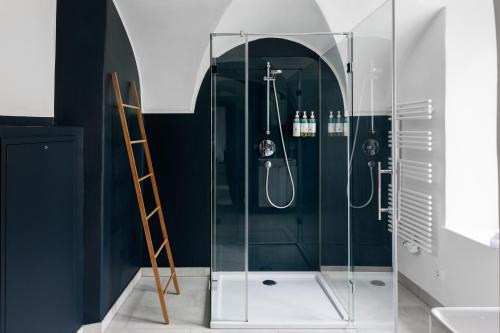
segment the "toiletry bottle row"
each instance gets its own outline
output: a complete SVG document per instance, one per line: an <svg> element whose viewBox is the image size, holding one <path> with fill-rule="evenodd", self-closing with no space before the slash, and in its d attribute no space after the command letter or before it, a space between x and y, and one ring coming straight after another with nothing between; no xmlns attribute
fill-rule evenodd
<svg viewBox="0 0 500 333"><path fill-rule="evenodd" d="M296 111L295 117L293 121L293 137L316 137L316 119L313 111L311 111L310 117L307 116L307 111L303 111L302 119L300 116L300 111Z"/></svg>
<svg viewBox="0 0 500 333"><path fill-rule="evenodd" d="M349 134L349 125L348 118L346 117L342 117L341 112L342 111L337 111L337 115L334 118L333 111L329 111L329 115L327 131L328 131L328 136L348 136Z"/></svg>

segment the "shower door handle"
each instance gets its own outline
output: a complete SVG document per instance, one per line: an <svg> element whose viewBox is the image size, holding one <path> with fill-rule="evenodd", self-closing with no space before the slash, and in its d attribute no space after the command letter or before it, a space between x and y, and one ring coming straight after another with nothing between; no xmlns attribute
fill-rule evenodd
<svg viewBox="0 0 500 333"><path fill-rule="evenodd" d="M390 212L390 208L382 208L382 188L381 179L382 174L392 174L392 171L388 169L382 169L381 165L381 161L377 162L377 198L377 204L378 220L381 221L382 219L382 213L386 213Z"/></svg>

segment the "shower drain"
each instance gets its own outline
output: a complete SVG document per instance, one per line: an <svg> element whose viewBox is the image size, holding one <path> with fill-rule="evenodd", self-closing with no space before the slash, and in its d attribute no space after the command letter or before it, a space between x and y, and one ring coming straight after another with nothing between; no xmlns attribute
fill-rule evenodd
<svg viewBox="0 0 500 333"><path fill-rule="evenodd" d="M375 286L384 286L386 285L385 282L378 280L374 280L370 281L371 284Z"/></svg>
<svg viewBox="0 0 500 333"><path fill-rule="evenodd" d="M261 283L265 284L263 285L272 286L277 284L277 282L273 280L265 280Z"/></svg>

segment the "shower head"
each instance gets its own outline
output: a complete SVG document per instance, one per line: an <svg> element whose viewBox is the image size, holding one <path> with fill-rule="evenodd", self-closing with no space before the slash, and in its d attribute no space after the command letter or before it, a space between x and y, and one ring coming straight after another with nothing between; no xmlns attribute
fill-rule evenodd
<svg viewBox="0 0 500 333"><path fill-rule="evenodd" d="M282 70L278 69L274 70L271 70L271 75L282 74Z"/></svg>

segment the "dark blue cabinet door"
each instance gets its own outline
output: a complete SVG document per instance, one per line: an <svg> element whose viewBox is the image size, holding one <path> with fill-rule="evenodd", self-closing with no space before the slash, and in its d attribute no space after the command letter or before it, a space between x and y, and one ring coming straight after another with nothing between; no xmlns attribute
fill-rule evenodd
<svg viewBox="0 0 500 333"><path fill-rule="evenodd" d="M79 319L78 306L74 303L80 299L75 293L79 289L75 278L77 257L75 248L76 206L76 150L74 141L53 141L47 142L12 144L4 145L4 197L5 268L5 333L28 333L32 332L69 333L77 332Z"/></svg>

